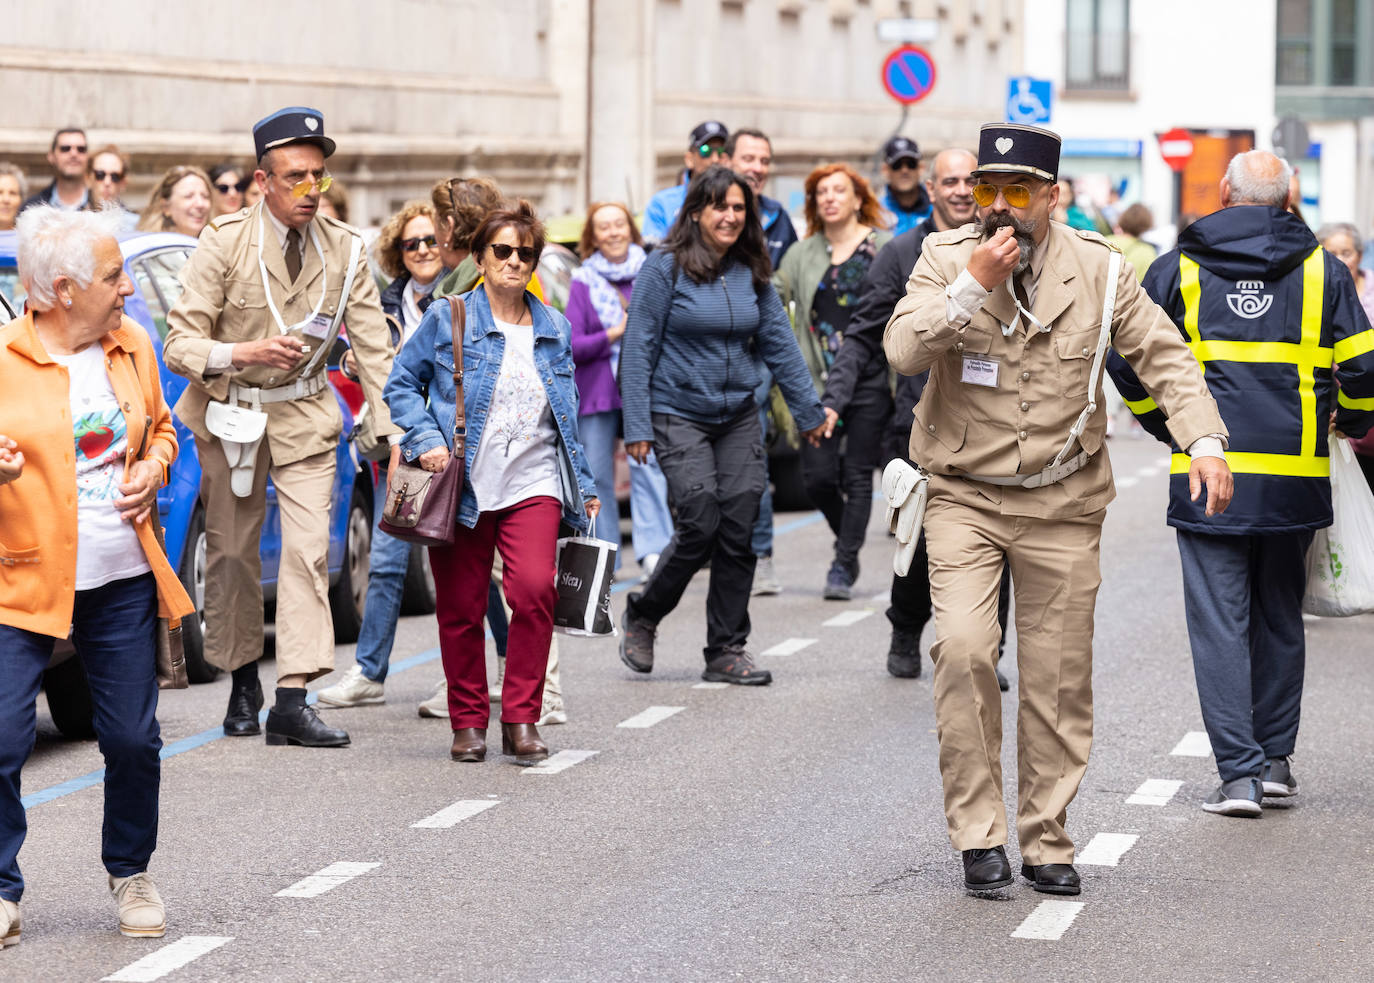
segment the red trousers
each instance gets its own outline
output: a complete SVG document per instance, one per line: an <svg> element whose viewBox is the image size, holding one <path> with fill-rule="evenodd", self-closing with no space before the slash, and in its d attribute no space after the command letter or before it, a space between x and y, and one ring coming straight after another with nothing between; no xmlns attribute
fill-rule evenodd
<svg viewBox="0 0 1374 983"><path fill-rule="evenodd" d="M509 723L537 723L542 711L543 688L553 630L553 614L557 593L555 583L556 547L561 515L561 503L548 496L534 497L502 511L481 513L474 529L459 524L453 546L429 548L436 591L441 657L448 685L451 727L487 729L490 709L486 670L484 620L495 550L499 549L504 566L503 587L511 611L502 699L501 721Z"/></svg>

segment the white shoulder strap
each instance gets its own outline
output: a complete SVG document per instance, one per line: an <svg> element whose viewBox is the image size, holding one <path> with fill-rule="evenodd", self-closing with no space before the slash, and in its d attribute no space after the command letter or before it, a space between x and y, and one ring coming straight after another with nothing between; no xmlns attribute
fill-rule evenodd
<svg viewBox="0 0 1374 983"><path fill-rule="evenodd" d="M328 333L300 374L300 378L306 378L314 371L320 361L326 358L336 339L347 305L348 300L356 275L362 250L362 237L356 234L351 236L350 257L343 282L342 293Z"/></svg>
<svg viewBox="0 0 1374 983"><path fill-rule="evenodd" d="M1049 467L1056 467L1064 460L1080 437L1088 421L1097 409L1096 397L1101 377L1106 351L1110 343L1116 293L1122 258L1122 253L1112 248L1109 257L1106 286L1104 293L1101 324L1097 346L1090 373L1087 405L1071 429L1068 440Z"/></svg>

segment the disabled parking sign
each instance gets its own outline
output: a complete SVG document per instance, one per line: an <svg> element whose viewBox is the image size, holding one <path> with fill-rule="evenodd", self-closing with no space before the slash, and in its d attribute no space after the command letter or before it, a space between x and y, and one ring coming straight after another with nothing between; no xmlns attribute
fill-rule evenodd
<svg viewBox="0 0 1374 983"><path fill-rule="evenodd" d="M1007 122L1025 125L1046 125L1051 122L1052 80L1021 76L1009 78L1006 117Z"/></svg>

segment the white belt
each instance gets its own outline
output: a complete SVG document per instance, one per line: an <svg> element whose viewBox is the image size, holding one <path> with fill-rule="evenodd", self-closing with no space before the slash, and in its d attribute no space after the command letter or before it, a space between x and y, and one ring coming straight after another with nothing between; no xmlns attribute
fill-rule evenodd
<svg viewBox="0 0 1374 983"><path fill-rule="evenodd" d="M231 383L227 400L231 403L245 402L254 404L283 402L312 396L323 390L327 385L326 373L320 372L307 377L299 378L293 382L280 387L266 388L249 387Z"/></svg>
<svg viewBox="0 0 1374 983"><path fill-rule="evenodd" d="M1087 464L1091 457L1085 450L1061 463L1050 465L1041 471L1031 475L995 476L967 474L956 476L984 483L1002 486L1015 486L1031 489L1056 483L1079 471Z"/></svg>

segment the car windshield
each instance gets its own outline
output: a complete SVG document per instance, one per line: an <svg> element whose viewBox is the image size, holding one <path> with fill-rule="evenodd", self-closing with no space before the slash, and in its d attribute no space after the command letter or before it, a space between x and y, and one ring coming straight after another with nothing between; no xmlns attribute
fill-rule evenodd
<svg viewBox="0 0 1374 983"><path fill-rule="evenodd" d="M179 298L182 291L179 275L191 252L190 248L183 246L175 246L140 255L129 263L129 271L151 314L159 336L165 340L167 332L167 314Z"/></svg>

